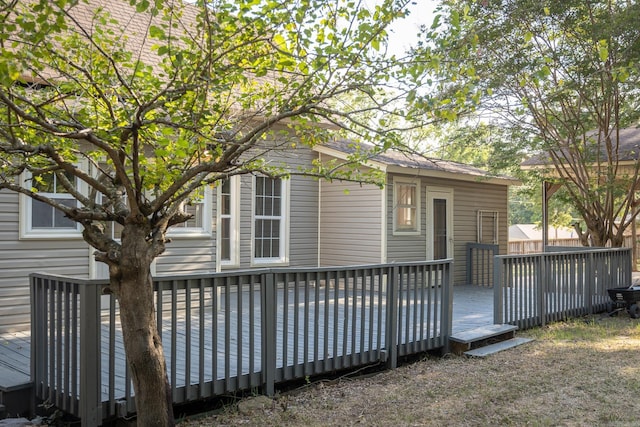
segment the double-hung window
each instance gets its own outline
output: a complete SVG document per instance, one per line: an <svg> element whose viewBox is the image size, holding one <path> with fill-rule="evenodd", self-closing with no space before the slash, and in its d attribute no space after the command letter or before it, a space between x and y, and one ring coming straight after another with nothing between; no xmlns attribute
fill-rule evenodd
<svg viewBox="0 0 640 427"><path fill-rule="evenodd" d="M81 237L81 228L78 223L66 217L63 212L46 203L34 199L25 195L20 195L21 225L20 229L22 238L70 237ZM66 191L59 179L54 173L48 173L34 177L30 175L25 177L31 184L33 191L58 203L70 207L77 207L78 203L75 198ZM76 181L72 175L66 177L72 182Z"/></svg>
<svg viewBox="0 0 640 427"><path fill-rule="evenodd" d="M255 184L253 237L253 260L254 264L269 263L283 263L287 261L286 213L287 209L286 186L284 180L265 177L255 177Z"/></svg>
<svg viewBox="0 0 640 427"><path fill-rule="evenodd" d="M238 223L239 201L239 176L234 176L221 182L218 188L217 196L218 228L218 247L220 262L222 266L236 266L239 264L238 243L239 237Z"/></svg>
<svg viewBox="0 0 640 427"><path fill-rule="evenodd" d="M419 210L420 204L420 186L418 180L394 180L394 233L399 234L417 234L421 231L419 222L420 214Z"/></svg>

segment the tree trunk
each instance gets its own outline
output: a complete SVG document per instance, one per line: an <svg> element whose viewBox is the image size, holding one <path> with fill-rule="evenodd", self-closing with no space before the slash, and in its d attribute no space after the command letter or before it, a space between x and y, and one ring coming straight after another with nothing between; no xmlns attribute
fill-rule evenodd
<svg viewBox="0 0 640 427"><path fill-rule="evenodd" d="M638 239L636 219L634 219L631 224L632 228L632 271L638 271Z"/></svg>
<svg viewBox="0 0 640 427"><path fill-rule="evenodd" d="M150 269L153 258L150 253L143 230L137 230L132 233L123 233L121 258L119 267L112 272L111 282L120 303L120 316L125 350L132 378L136 402L138 426L175 426L173 414L171 390L169 385L163 349L156 323L153 292L153 285Z"/></svg>

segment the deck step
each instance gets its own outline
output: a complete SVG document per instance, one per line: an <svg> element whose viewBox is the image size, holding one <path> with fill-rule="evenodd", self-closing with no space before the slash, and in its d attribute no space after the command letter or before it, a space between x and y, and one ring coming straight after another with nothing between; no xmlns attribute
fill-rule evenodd
<svg viewBox="0 0 640 427"><path fill-rule="evenodd" d="M450 337L450 340L462 343L468 343L489 338L518 330L518 327L514 325L504 324L493 324L484 326L469 330L458 332L454 334Z"/></svg>
<svg viewBox="0 0 640 427"><path fill-rule="evenodd" d="M28 375L7 366L0 364L0 420L8 415L22 414L23 415L32 412L31 398L33 385Z"/></svg>
<svg viewBox="0 0 640 427"><path fill-rule="evenodd" d="M488 345L464 352L463 354L468 356L475 357L483 358L501 351L505 350L533 341L533 339L521 337L513 338Z"/></svg>
<svg viewBox="0 0 640 427"><path fill-rule="evenodd" d="M505 324L494 324L492 325L487 325L473 329L455 333L449 338L451 351L455 354L460 355L467 351L475 349L499 342L511 339L515 337L515 332L518 328L517 326Z"/></svg>

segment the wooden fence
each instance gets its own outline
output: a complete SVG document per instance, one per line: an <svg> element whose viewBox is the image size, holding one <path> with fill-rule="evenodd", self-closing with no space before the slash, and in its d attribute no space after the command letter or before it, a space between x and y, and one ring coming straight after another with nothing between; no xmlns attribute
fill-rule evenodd
<svg viewBox="0 0 640 427"><path fill-rule="evenodd" d="M508 254L530 254L543 252L543 244L542 240L510 240L508 243ZM569 247L580 248L584 248L578 238L568 238L566 239L549 239L549 246ZM624 238L623 248L633 248L633 236L627 234Z"/></svg>

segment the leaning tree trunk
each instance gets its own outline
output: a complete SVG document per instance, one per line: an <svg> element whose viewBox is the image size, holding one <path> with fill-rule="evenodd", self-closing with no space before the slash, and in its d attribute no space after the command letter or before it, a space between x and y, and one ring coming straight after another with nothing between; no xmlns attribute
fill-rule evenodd
<svg viewBox="0 0 640 427"><path fill-rule="evenodd" d="M123 232L122 250L118 274L110 278L119 302L124 346L132 378L135 395L138 426L175 426L171 396L162 344L157 329L153 293L153 284L150 269L153 258L150 254L144 231L128 228L126 236Z"/></svg>

